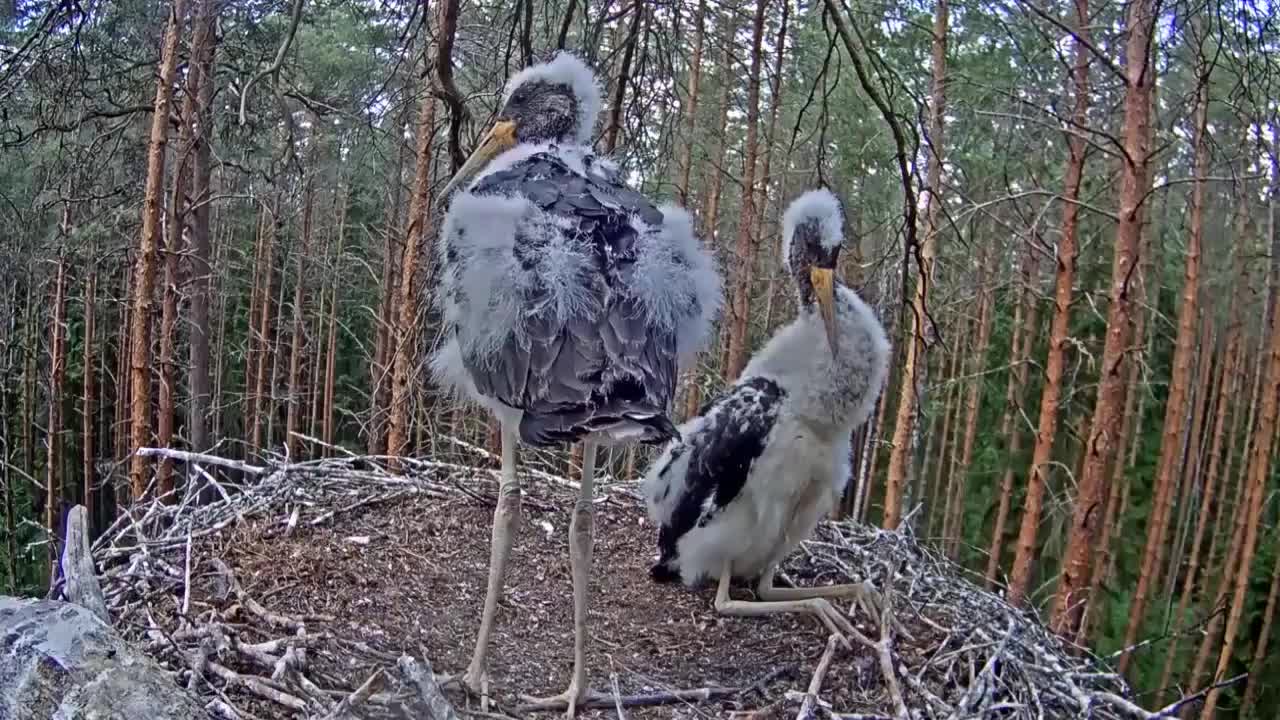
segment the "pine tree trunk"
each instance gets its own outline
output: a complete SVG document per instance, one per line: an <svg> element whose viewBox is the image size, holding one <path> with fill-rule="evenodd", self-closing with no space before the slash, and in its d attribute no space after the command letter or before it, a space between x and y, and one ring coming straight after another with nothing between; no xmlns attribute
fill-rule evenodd
<svg viewBox="0 0 1280 720"><path fill-rule="evenodd" d="M264 447L270 447L276 437L275 425L278 418L277 393L281 385L280 378L285 333L284 314L287 283L284 276L289 260L289 249L285 248L281 263L278 290L275 300L276 321L268 328L270 334L266 336L269 350L267 356L270 361L270 367L266 369L265 380L265 426ZM277 230L283 231L283 226L278 226Z"/></svg>
<svg viewBox="0 0 1280 720"><path fill-rule="evenodd" d="M1176 612L1173 617L1175 623L1181 624L1189 609L1192 592L1198 581L1202 548L1213 506L1217 500L1218 470L1221 459L1221 448L1226 422L1227 409L1239 369L1238 363L1241 317L1239 303L1232 303L1225 354L1221 363L1217 387L1218 401L1212 429L1212 438L1209 453L1209 465L1205 478L1194 534L1189 552L1188 566L1185 572ZM1166 660L1159 687L1162 693L1168 689L1181 637L1175 634L1165 652ZM1243 266L1243 255L1237 247L1234 262L1237 270Z"/></svg>
<svg viewBox="0 0 1280 720"><path fill-rule="evenodd" d="M98 402L96 380L96 309L98 276L97 265L98 261L96 243L91 243L89 253L83 300L84 335L82 343L82 356L83 386L81 412L82 428L82 499L89 525L89 535L93 537L98 509L95 496L96 490L96 433L95 422ZM6 388L0 387L0 392L4 392Z"/></svg>
<svg viewBox="0 0 1280 720"><path fill-rule="evenodd" d="M1216 590L1210 602L1205 602L1206 609L1214 611L1204 632L1187 681L1187 687L1201 688L1206 680L1205 673L1212 654L1219 646L1218 642L1223 626L1223 614L1215 611L1223 608L1230 592L1234 569L1237 565L1245 532L1245 525L1251 490L1247 468L1243 467L1239 469L1232 505L1226 540L1228 544L1225 561L1217 566L1218 570L1213 579ZM1259 347L1254 357L1258 358L1253 386L1247 413L1248 419L1244 427L1250 429L1254 428L1254 420L1261 405L1262 371L1268 363L1263 360L1270 340L1265 333L1259 339ZM1261 436L1256 433L1242 432L1241 462L1247 462L1254 442ZM1209 567L1216 567L1212 562L1215 548L1211 546ZM1180 716L1185 719L1191 716L1188 708ZM1228 476L1228 467L1224 472L1224 477ZM1273 264L1280 259L1273 257ZM1206 576L1206 588L1210 585Z"/></svg>
<svg viewBox="0 0 1280 720"><path fill-rule="evenodd" d="M632 21L624 47L620 68L612 90L609 113L601 141L603 154L611 154L615 151L622 128L622 119L626 88L630 81L631 66L641 31L641 22L649 11L644 3L636 3L632 9Z"/></svg>
<svg viewBox="0 0 1280 720"><path fill-rule="evenodd" d="M1280 553L1276 553L1267 600L1262 616L1262 624L1249 667L1251 671L1246 681L1246 689L1236 717L1246 718L1250 717L1250 713L1256 700L1260 683L1260 669L1263 668L1268 659L1267 651L1277 610L1277 605L1280 600Z"/></svg>
<svg viewBox="0 0 1280 720"><path fill-rule="evenodd" d="M12 595L18 595L17 544L17 523L15 503L16 487L12 474L13 468L7 448L4 460L0 465L0 480L3 484L4 503L5 567L8 583L5 591ZM21 329L22 337L14 338L17 333L17 286L14 285L13 304L9 330L15 354L21 352L22 362L25 368L25 359L33 350L23 342L28 335L26 326ZM9 379L7 373L12 372L13 365L6 365L6 374L3 385L0 389L0 418L7 420L10 416L10 402ZM27 296L30 300L30 286L28 278Z"/></svg>
<svg viewBox="0 0 1280 720"><path fill-rule="evenodd" d="M1025 390L1029 374L1030 356L1036 335L1037 315L1035 280L1037 273L1035 250L1029 246L1024 248L1020 271L1021 279L1018 304L1015 309L1014 332L1010 347L1010 357L1015 366L1011 368L1005 398L1005 411L1002 418L1001 437L1007 438L1006 465L1002 477L985 574L987 588L995 587L1001 563L1015 477L1014 464L1021 451L1022 433L1017 412L1023 405Z"/></svg>
<svg viewBox="0 0 1280 720"><path fill-rule="evenodd" d="M251 439L250 430L253 420L257 416L258 399L256 395L259 342L258 328L260 323L259 310L261 305L263 258L266 235L267 209L263 204L259 209L254 248L254 255L249 303L249 313L245 347L244 382L242 405L242 424L246 440Z"/></svg>
<svg viewBox="0 0 1280 720"><path fill-rule="evenodd" d="M1141 242L1147 196L1151 182L1148 170L1150 136L1148 128L1152 115L1151 88L1154 80L1149 47L1155 21L1154 0L1138 0L1129 8L1126 41L1124 121L1124 159L1122 163L1119 215L1106 334L1101 363L1101 377L1090 428L1087 454L1079 480L1061 573L1050 622L1057 633L1073 638L1078 633L1090 572L1091 551L1097 540L1102 517L1100 505L1108 492L1107 462L1112 453L1111 445L1119 434L1125 384L1127 355L1132 327L1131 314L1135 301L1130 285ZM1077 11L1077 18L1087 17L1087 13Z"/></svg>
<svg viewBox="0 0 1280 720"><path fill-rule="evenodd" d="M45 513L44 526L51 534L47 547L50 571L50 587L57 577L59 561L58 554L59 541L63 536L61 521L63 446L64 429L62 420L63 394L66 371L66 312L67 264L63 248L59 248L58 261L54 286L52 315L49 329L50 355L50 372L47 419L48 447L44 509ZM70 231L70 207L69 202L64 209L61 233L64 241Z"/></svg>
<svg viewBox="0 0 1280 720"><path fill-rule="evenodd" d="M334 442L335 418L335 393L337 350L337 313L339 280L336 274L332 280L332 286L330 292L328 328L326 347L325 375L323 389L323 408L322 439L326 446L331 446ZM341 266L344 248L346 219L349 202L349 188L341 188L340 193L340 203L337 234L336 262ZM331 453L330 447L325 447L325 456Z"/></svg>
<svg viewBox="0 0 1280 720"><path fill-rule="evenodd" d="M122 296L124 300L120 308L118 325L116 369L117 384L113 423L113 457L123 463L128 459L131 428L130 407L130 364L131 360L130 343L132 335L133 281L132 269L127 262L124 271ZM117 499L122 507L128 499L129 487L117 487Z"/></svg>
<svg viewBox="0 0 1280 720"><path fill-rule="evenodd" d="M699 0L694 19L694 40L692 56L688 69L689 79L689 91L687 101L683 109L683 120L685 135L679 161L679 178L677 184L677 198L683 207L689 207L689 194L697 127L697 112L702 73L701 67L705 35L705 22L707 6L707 0Z"/></svg>
<svg viewBox="0 0 1280 720"><path fill-rule="evenodd" d="M220 280L214 291L218 300L218 307L215 317L218 317L212 350L214 359L211 398L214 405L211 415L211 429L210 436L215 443L223 436L224 406L225 362L227 355L228 292ZM222 277L227 267L227 249L230 242L229 233L224 232L216 246L215 263L210 272L216 277Z"/></svg>
<svg viewBox="0 0 1280 720"><path fill-rule="evenodd" d="M1247 357L1260 357L1261 352L1253 353L1243 342L1244 320L1242 302L1232 302L1228 324L1228 352L1234 347L1236 369L1229 369L1230 385L1220 387L1219 413L1225 417L1227 404L1234 406L1231 423L1225 446L1221 445L1217 434L1221 429L1215 430L1215 440L1210 452L1210 477L1216 479L1221 465L1220 477L1224 483L1231 475L1233 460L1236 454L1236 439L1243 437L1241 422L1246 413L1244 392L1251 387L1255 394L1260 380L1261 362L1255 362L1254 384L1246 386ZM1233 271L1237 289L1250 288L1250 279L1245 253L1250 241L1249 220L1250 200L1248 186L1244 178L1247 174L1247 160L1243 160L1235 184ZM1225 502L1215 503L1215 510L1209 535L1209 547L1205 555L1205 568L1214 568L1220 534L1219 527L1228 507ZM1249 154L1242 149L1238 157L1247 158ZM1238 501L1239 488L1232 496ZM1248 427L1252 427L1252 413Z"/></svg>
<svg viewBox="0 0 1280 720"><path fill-rule="evenodd" d="M164 36L153 108L148 150L146 187L144 197L140 238L136 261L130 349L130 443L132 452L148 443L151 429L151 328L160 218L165 171L165 150L168 140L168 124L173 84L176 72L179 35L185 11L185 0L172 0ZM140 500L146 489L146 458L135 454L131 456L129 472L132 500Z"/></svg>
<svg viewBox="0 0 1280 720"><path fill-rule="evenodd" d="M707 172L711 175L705 201L699 204L704 208L700 235L710 248L719 248L717 233L719 221L719 213L729 146L726 130L734 80L732 61L733 38L736 32L736 25L731 14L725 11L720 18L722 52L719 70L720 95L718 101L718 122L715 137L719 139L715 155L708 164ZM695 379L685 399L684 417L689 418L697 415L702 403L702 387ZM729 319L722 315L720 321L722 335ZM721 370L725 367L722 361Z"/></svg>
<svg viewBox="0 0 1280 720"><path fill-rule="evenodd" d="M1161 587L1168 588L1169 596L1165 604L1172 607L1176 584L1177 572L1186 556L1185 551L1193 520L1191 513L1194 498L1198 492L1203 496L1204 487L1200 485L1202 459L1205 441L1205 425L1212 410L1212 399L1215 390L1214 375L1217 340L1212 312L1202 317L1202 328L1199 343L1199 366L1192 395L1191 423L1184 447L1181 475L1182 494L1175 509L1180 509L1181 515L1177 524L1178 532L1175 552L1171 554L1165 577Z"/></svg>
<svg viewBox="0 0 1280 720"><path fill-rule="evenodd" d="M274 274L275 244L280 228L280 210L279 191L277 190L265 219L263 230L262 278L259 290L258 328L255 333L258 349L255 353L255 358L251 444L251 451L258 454L263 448L264 414L271 413L273 404L267 394L269 388L273 392L272 377L268 376L269 368L274 366L273 338L272 293Z"/></svg>
<svg viewBox="0 0 1280 720"><path fill-rule="evenodd" d="M697 127L697 112L702 73L701 68L704 42L707 4L706 0L699 0L694 20L694 45L692 57L688 67L689 85L688 98L681 108L684 137L678 161L677 198L680 205L688 209L690 200L690 187ZM697 382L697 366L696 362L686 372L681 384L684 389L682 399L685 404L690 394L694 392ZM572 1L569 12L572 13ZM681 404L682 409L686 406Z"/></svg>
<svg viewBox="0 0 1280 720"><path fill-rule="evenodd" d="M749 327L748 308L751 293L755 258L755 228L757 179L760 85L764 23L768 0L757 0L753 22L751 51L747 85L746 134L744 149L743 190L738 231L734 252L734 284L729 319L728 350L724 377L731 381L737 378L746 363Z"/></svg>
<svg viewBox="0 0 1280 720"><path fill-rule="evenodd" d="M301 431L303 381L301 371L305 347L308 343L305 337L306 266L310 256L314 192L309 178L304 191L301 246L297 256L297 263L295 268L290 359L287 394L286 435L285 441L286 455L292 462L298 459L298 440L297 433Z"/></svg>
<svg viewBox="0 0 1280 720"><path fill-rule="evenodd" d="M1147 603L1151 593L1158 591L1159 575L1167 546L1166 537L1176 489L1177 471L1181 463L1196 340L1196 323L1199 313L1200 255L1204 221L1205 181L1198 178L1193 184L1190 214L1190 226L1184 272L1184 282L1177 320L1178 327L1155 482L1155 493L1142 562L1129 611L1123 646L1132 646L1144 624ZM1208 148L1205 136L1209 101L1207 70L1201 65L1195 110L1194 153L1194 174L1202 179L1208 171ZM1124 653L1119 660L1118 669L1121 674L1126 673L1132 653Z"/></svg>
<svg viewBox="0 0 1280 720"><path fill-rule="evenodd" d="M1220 588L1218 606L1224 601L1230 583L1234 584L1234 591L1219 653L1214 677L1223 677L1232 658L1249 587L1249 580L1258 536L1259 522L1264 503L1266 484L1269 477L1271 452L1276 429L1280 387L1280 311L1276 304L1276 297L1280 289L1280 256L1273 251L1280 240L1275 231L1275 198L1280 195L1280 167L1273 175L1269 196L1268 219L1269 245L1272 249L1268 293L1267 352L1264 357L1265 375L1258 402L1257 426L1252 435L1252 444L1245 476L1246 487L1244 504L1236 509L1237 523L1236 537L1240 546L1238 552L1231 552L1223 570L1223 581ZM1222 689L1215 689L1208 694L1201 715L1202 720L1212 720ZM1215 620L1206 632L1206 643L1214 636ZM1198 657L1194 673L1199 676L1203 665ZM1208 652L1203 644L1200 652Z"/></svg>
<svg viewBox="0 0 1280 720"><path fill-rule="evenodd" d="M967 334L967 329L962 319L956 323L951 352L945 366L945 375L938 378L941 383L947 383L943 402L943 414L941 431L938 437L938 451L932 455L936 458L936 467L929 497L920 499L925 505L924 511L927 517L925 537L934 537L935 520L940 516L943 520L943 525L939 531L944 537L948 529L946 525L947 511L945 504L950 495L949 490L952 476L950 459L954 454L956 429L960 410L960 384L955 380L960 373L963 354L963 341ZM925 474L928 470L928 452L916 475L923 486L928 484ZM935 370L944 368L935 366Z"/></svg>
<svg viewBox="0 0 1280 720"><path fill-rule="evenodd" d="M871 468L873 464L876 447L876 440L880 431L880 421L883 417L884 395L881 391L869 422L865 427L866 431L862 437L863 444L859 457L859 464L854 468L857 491L854 507L851 516L855 522L863 523L869 501L872 475Z"/></svg>
<svg viewBox="0 0 1280 720"><path fill-rule="evenodd" d="M896 530L903 514L903 496L909 472L908 468L915 435L913 430L917 412L917 402L922 393L928 325L928 294L933 278L941 204L939 197L944 151L947 40L949 19L948 0L937 0L932 33L932 82L930 99L928 144L930 150L927 175L924 240L919 250L918 277L912 299L907 336L907 345L886 480L886 489L882 527Z"/></svg>
<svg viewBox="0 0 1280 720"><path fill-rule="evenodd" d="M1045 366L1045 378L1040 403L1036 437L1027 479L1027 488L1009 583L1009 603L1021 605L1029 588L1032 567L1038 552L1037 536L1042 514L1047 472L1050 468L1057 426L1070 318L1072 294L1078 252L1077 237L1079 218L1079 199L1085 162L1086 142L1077 132L1067 133L1069 155L1065 172L1061 227L1057 256L1054 312L1051 321L1049 341ZM1077 127L1086 126L1089 101L1089 15L1088 0L1074 0L1075 16L1075 34L1071 89L1073 101L1072 123Z"/></svg>
<svg viewBox="0 0 1280 720"><path fill-rule="evenodd" d="M576 0L569 0L557 36L555 47L560 50L565 49L568 38L569 31L571 27L576 7Z"/></svg>
<svg viewBox="0 0 1280 720"><path fill-rule="evenodd" d="M192 451L205 451L211 444L208 430L211 400L210 391L210 318L212 255L210 208L212 170L210 145L213 132L212 103L214 95L214 60L217 38L216 28L218 5L214 0L199 0L193 33L192 52L193 62L188 77L187 102L194 104L184 111L186 122L194 124L191 195L193 206L191 213L191 243L188 274L190 311L189 336L189 441Z"/></svg>
<svg viewBox="0 0 1280 720"><path fill-rule="evenodd" d="M1077 644L1084 646L1102 614L1097 607L1100 586L1109 578L1115 559L1114 546L1119 537L1120 519L1123 515L1130 487L1126 459L1130 452L1131 442L1135 447L1139 441L1140 418L1135 417L1135 408L1141 408L1139 381L1140 361L1130 365L1126 382L1124 406L1121 422L1121 434L1118 440L1111 468L1111 487L1107 498L1099 551L1093 565L1089 586L1088 605L1076 639ZM1134 313L1134 346L1143 343L1146 312L1140 308ZM1144 271L1140 263L1135 282L1135 294L1145 298ZM1149 238L1144 236L1143 245L1149 245Z"/></svg>
<svg viewBox="0 0 1280 720"><path fill-rule="evenodd" d="M403 234L405 245L399 280L398 315L393 343L390 418L386 453L394 457L405 451L409 437L409 406L413 357L416 348L419 277L419 255L428 249L433 232L431 170L436 103L428 88L424 93L417 128L417 145L415 178L410 199L408 223ZM399 466L393 459L393 467Z"/></svg>
<svg viewBox="0 0 1280 720"><path fill-rule="evenodd" d="M984 383L985 359L990 339L994 315L993 294L989 286L991 271L990 264L996 254L987 247L979 281L981 299L979 303L978 335L973 348L969 370L970 377L965 413L964 435L957 474L950 528L947 534L950 544L947 553L953 560L957 558L963 540L964 504L967 486L967 476L972 460L982 393Z"/></svg>
<svg viewBox="0 0 1280 720"><path fill-rule="evenodd" d="M176 398L177 382L176 361L178 306L180 291L179 258L183 253L183 232L187 211L187 190L191 176L190 161L192 146L192 125L190 116L184 113L180 127L176 168L173 174L173 184L167 216L160 335L157 442L160 447L173 446L176 421ZM165 457L160 460L157 475L157 492L167 502L174 502L173 458ZM193 108L193 102L184 102L188 109Z"/></svg>
<svg viewBox="0 0 1280 720"><path fill-rule="evenodd" d="M20 429L22 433L21 447L22 451L22 468L28 477L35 477L35 415L36 391L40 382L37 377L38 333L36 326L36 313L37 307L34 281L29 281L27 288L23 332L23 360Z"/></svg>
<svg viewBox="0 0 1280 720"><path fill-rule="evenodd" d="M383 261L380 286L381 296L375 331L375 348L371 369L371 402L367 448L367 452L372 455L382 454L386 435L386 422L390 399L390 381L393 338L391 328L397 317L395 302L399 286L398 267L403 251L399 235L401 222L402 178L408 146L402 139L397 147L394 175L386 205L386 217L384 223L384 238ZM396 127L402 135L410 120L410 104L406 102L396 122ZM411 82L406 79L404 91L405 96L412 96ZM411 54L411 47L405 53Z"/></svg>
<svg viewBox="0 0 1280 720"><path fill-rule="evenodd" d="M774 253L762 249L778 247L778 242L773 241L774 235L766 224L769 205L772 165L777 128L782 103L780 86L784 70L788 26L790 15L790 2L784 2L778 32L775 43L774 71L770 87L770 104L769 119L766 131L761 169L757 179L759 197L754 199L756 211L754 226L757 235L756 254L765 253L764 263L769 263L774 258ZM766 306L763 316L762 330L766 335L772 332L774 298L779 273L771 270L767 273L769 277L766 292ZM757 257L753 262L753 267L760 261ZM747 362L744 349L743 366Z"/></svg>

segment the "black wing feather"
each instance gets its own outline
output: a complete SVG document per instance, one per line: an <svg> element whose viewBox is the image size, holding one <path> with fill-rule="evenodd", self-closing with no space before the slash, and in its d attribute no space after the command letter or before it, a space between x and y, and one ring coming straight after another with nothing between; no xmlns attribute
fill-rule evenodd
<svg viewBox="0 0 1280 720"><path fill-rule="evenodd" d="M775 381L761 377L750 377L739 382L726 394L712 401L703 415L705 419L699 430L682 439L672 450L667 464L658 472L661 476L682 454L689 453L683 494L679 498L668 522L659 528L659 561L651 570L651 576L660 582L673 578L678 539L694 528L704 526L741 493L753 464L762 455L786 393Z"/></svg>

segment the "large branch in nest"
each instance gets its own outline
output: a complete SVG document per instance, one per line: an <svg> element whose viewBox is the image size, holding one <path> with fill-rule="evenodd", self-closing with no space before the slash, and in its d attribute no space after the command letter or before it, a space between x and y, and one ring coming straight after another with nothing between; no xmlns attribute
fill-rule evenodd
<svg viewBox="0 0 1280 720"><path fill-rule="evenodd" d="M63 595L70 601L87 608L105 622L110 622L105 599L96 574L90 551L87 517L87 512L84 506L76 505L69 512L66 523L66 535L61 562L64 581Z"/></svg>
<svg viewBox="0 0 1280 720"><path fill-rule="evenodd" d="M452 706L444 696L435 680L429 662L420 663L412 657L406 655L400 657L397 662L397 668L403 681L415 691L418 702L413 703L409 709L417 712L414 716L426 720L457 720L457 715Z"/></svg>

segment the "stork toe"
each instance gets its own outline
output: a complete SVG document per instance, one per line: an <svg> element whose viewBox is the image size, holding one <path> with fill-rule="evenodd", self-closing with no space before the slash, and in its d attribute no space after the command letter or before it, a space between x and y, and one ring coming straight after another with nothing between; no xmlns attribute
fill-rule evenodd
<svg viewBox="0 0 1280 720"><path fill-rule="evenodd" d="M607 697L604 693L584 688L575 687L571 682L570 688L559 694L543 697L522 695L521 700L526 704L522 709L531 711L564 709L566 718L575 718L578 710L592 700Z"/></svg>

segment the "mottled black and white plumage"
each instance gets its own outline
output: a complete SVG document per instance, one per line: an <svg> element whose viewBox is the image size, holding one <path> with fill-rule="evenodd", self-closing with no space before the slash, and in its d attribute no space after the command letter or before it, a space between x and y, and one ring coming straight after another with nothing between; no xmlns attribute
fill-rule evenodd
<svg viewBox="0 0 1280 720"><path fill-rule="evenodd" d="M675 206L657 206L624 184L615 167L570 137L557 142L522 142L496 156L466 189L453 197L437 249L444 269L439 295L451 337L434 359L436 376L518 425L523 442L540 446L574 441L594 432L616 440L666 441L676 433L667 416L681 362L691 360L702 347L721 301L720 280L710 255L699 246L688 213ZM582 80L571 55L565 54L532 83L554 89L555 72L565 72L564 87L579 89L564 106L583 122L593 122L594 110L583 114L581 107L598 105L593 84ZM518 100L528 87L515 90Z"/></svg>
<svg viewBox="0 0 1280 720"><path fill-rule="evenodd" d="M659 528L659 558L651 573L655 580L693 584L706 577L718 578L727 564L734 577L749 578L764 576L806 537L841 496L849 477L850 433L868 417L887 374L889 344L879 321L853 290L832 279L842 240L841 205L828 190L806 192L792 204L784 218L783 261L795 280L800 308L798 317L782 329L752 358L735 385L680 428L681 438L670 443L646 475L643 487L651 517Z"/></svg>

